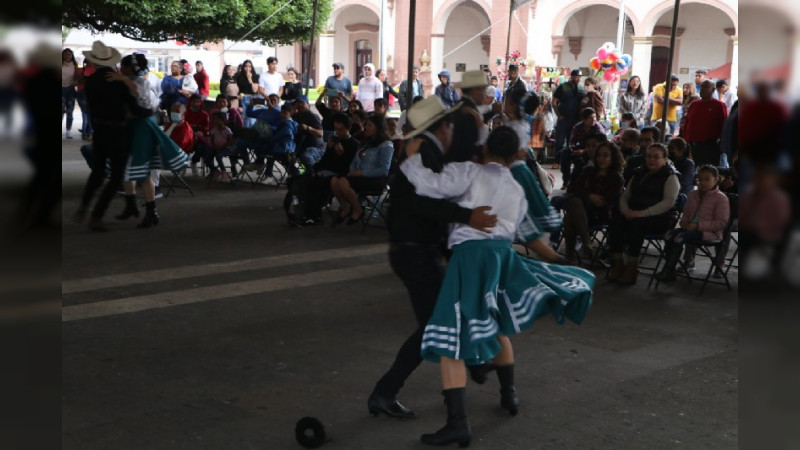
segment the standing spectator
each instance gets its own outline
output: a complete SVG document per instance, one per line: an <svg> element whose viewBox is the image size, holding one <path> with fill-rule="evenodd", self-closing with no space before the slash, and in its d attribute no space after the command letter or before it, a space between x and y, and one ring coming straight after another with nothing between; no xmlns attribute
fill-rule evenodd
<svg viewBox="0 0 800 450"><path fill-rule="evenodd" d="M379 79L375 77L375 66L370 63L365 64L363 69L364 73L364 77L359 80L357 91L353 98L361 102L364 110L368 113L372 113L374 110L374 100L378 98L383 98L383 84Z"/></svg>
<svg viewBox="0 0 800 450"><path fill-rule="evenodd" d="M84 60L84 66L80 69L81 74L77 86L76 99L81 110L82 120L81 136L83 140L90 140L93 132L88 104L85 91L85 80L95 72L95 68L88 60Z"/></svg>
<svg viewBox="0 0 800 450"><path fill-rule="evenodd" d="M96 72L87 79L85 86L89 108L93 112L94 130L92 171L86 183L79 208L73 217L76 222L84 223L95 192L102 186L106 176L106 163L110 163L110 177L95 205L88 225L90 230L97 232L110 231L102 219L109 204L123 180L130 150L130 146L125 134L125 121L130 113L140 117L149 117L152 112L138 106L135 98L122 81L107 79L114 71L114 67L121 59L121 54L116 49L106 46L102 41L94 41L92 49L83 52L85 57L97 67Z"/></svg>
<svg viewBox="0 0 800 450"><path fill-rule="evenodd" d="M734 104L737 100L737 96L736 91L731 90L729 86L728 81L724 79L719 79L716 83L715 99L718 99L726 105L729 115Z"/></svg>
<svg viewBox="0 0 800 450"><path fill-rule="evenodd" d="M688 82L683 84L683 99L681 108L679 114L679 135L683 136L689 105L693 102L700 99L700 97L696 91L694 83Z"/></svg>
<svg viewBox="0 0 800 450"><path fill-rule="evenodd" d="M257 94L259 89L259 84L260 78L258 74L254 72L253 65L251 60L245 60L242 64L239 72L237 73L236 78L237 83L241 97L241 106L244 111L247 111L249 105L251 104L253 96ZM255 123L255 119L248 117L246 120L246 127L250 127Z"/></svg>
<svg viewBox="0 0 800 450"><path fill-rule="evenodd" d="M635 284L637 280L639 258L645 234L659 234L667 232L670 225L670 212L679 193L680 185L674 170L668 162L667 149L663 144L657 143L650 146L646 151L646 161L645 166L637 170L620 199L619 204L619 211L612 211L612 216L608 231L608 241L612 262L612 266L607 276L608 281L616 281L623 284ZM627 261L623 261L623 250L627 247Z"/></svg>
<svg viewBox="0 0 800 450"><path fill-rule="evenodd" d="M280 98L287 101L295 100L303 94L303 85L299 78L299 74L295 68L291 67L287 69L287 80L284 85L282 94Z"/></svg>
<svg viewBox="0 0 800 450"><path fill-rule="evenodd" d="M451 76L448 70L444 69L437 75L441 83L435 89L435 95L440 98L445 107L451 108L460 100L455 88L451 84L450 80Z"/></svg>
<svg viewBox="0 0 800 450"><path fill-rule="evenodd" d="M412 99L420 96L424 97L423 85L419 79L419 66L415 65L414 64L411 79ZM407 79L402 81L399 87L399 99L401 111L404 111L411 106L407 104L409 84L409 80Z"/></svg>
<svg viewBox="0 0 800 450"><path fill-rule="evenodd" d="M399 93L396 92L391 85L386 79L386 71L382 69L378 69L376 73L377 78L382 82L383 86L383 97L387 102L390 107L393 106L395 99L399 98Z"/></svg>
<svg viewBox="0 0 800 450"><path fill-rule="evenodd" d="M209 77L205 70L202 61L197 60L195 64L195 73L193 77L198 87L198 93L204 100L208 98L210 94L209 81Z"/></svg>
<svg viewBox="0 0 800 450"><path fill-rule="evenodd" d="M647 101L647 97L642 87L641 80L638 75L634 75L628 80L628 84L625 92L619 96L617 107L619 114L629 113L633 114L635 121L640 129L644 127L647 121L647 112L648 106Z"/></svg>
<svg viewBox="0 0 800 450"><path fill-rule="evenodd" d="M694 77L695 91L699 93L701 90L702 83L708 79L707 74L708 72L704 69L699 69L695 71ZM713 99L718 99L716 91L713 95Z"/></svg>
<svg viewBox="0 0 800 450"><path fill-rule="evenodd" d="M76 94L76 86L80 80L80 71L74 57L73 51L66 47L62 52L62 119L66 114L66 132L65 137L72 140L71 131L73 120L73 114L75 106Z"/></svg>
<svg viewBox="0 0 800 450"><path fill-rule="evenodd" d="M220 94L225 95L229 102L231 108L239 109L239 88L236 81L235 75L236 75L234 67L230 65L224 65L223 72L220 81Z"/></svg>
<svg viewBox="0 0 800 450"><path fill-rule="evenodd" d="M328 77L324 85L327 93L336 89L336 95L339 96L342 104L342 108L346 110L353 93L352 83L350 79L344 76L344 64L340 62L335 62L333 66L334 75Z"/></svg>
<svg viewBox="0 0 800 450"><path fill-rule="evenodd" d="M271 56L266 59L267 65L267 71L261 74L258 83L258 87L257 91L259 95L266 99L272 94L276 94L280 97L282 97L284 92L284 81L282 75L277 72L278 58Z"/></svg>
<svg viewBox="0 0 800 450"><path fill-rule="evenodd" d="M703 84L700 92L701 100L692 103L687 114L686 126L684 137L691 145L695 163L700 166L707 164L718 166L720 162L720 149L719 142L727 115L727 107L720 100L715 100L712 96L715 89L715 83L707 79Z"/></svg>
<svg viewBox="0 0 800 450"><path fill-rule="evenodd" d="M181 74L183 70L179 61L171 61L170 68L171 74L164 77L161 83L161 99L160 108L164 110L171 110L171 105L177 102L187 105L188 99L194 93L184 88L184 75Z"/></svg>
<svg viewBox="0 0 800 450"><path fill-rule="evenodd" d="M519 71L518 66L514 64L510 64L508 67L508 78L506 81L504 89L503 98L508 98L512 94L516 94L517 98L521 98L527 92L527 88L524 82L519 75Z"/></svg>
<svg viewBox="0 0 800 450"><path fill-rule="evenodd" d="M563 183L563 187L567 186L569 182L571 173L571 166L570 151L568 147L568 140L574 127L579 121L580 106L584 95L584 90L579 85L581 75L578 69L571 71L569 80L558 85L552 97L552 104L558 118L555 130L555 148L556 160L560 161Z"/></svg>
<svg viewBox="0 0 800 450"><path fill-rule="evenodd" d="M499 87L499 81L498 77L494 75L490 77L490 83L495 89L495 94L494 98L497 103L502 102L503 98L503 94L501 89Z"/></svg>
<svg viewBox="0 0 800 450"><path fill-rule="evenodd" d="M582 109L591 108L595 111L597 119L600 120L605 116L605 108L602 96L596 89L597 87L597 82L593 77L588 77L584 82L585 95L584 96L581 103Z"/></svg>
<svg viewBox="0 0 800 450"><path fill-rule="evenodd" d="M666 101L667 104L667 122L669 126L669 134L674 135L678 121L677 114L678 107L683 104L683 90L678 86L679 82L679 78L673 74L670 78L670 90L667 99L666 86L666 82L656 85L653 90L653 111L650 119L654 123L662 119L663 113L663 108Z"/></svg>
<svg viewBox="0 0 800 450"><path fill-rule="evenodd" d="M680 192L687 195L694 189L696 167L695 162L691 159L691 155L689 151L688 143L680 137L671 139L668 145L669 157L675 168L678 172L678 176L680 184Z"/></svg>
<svg viewBox="0 0 800 450"><path fill-rule="evenodd" d="M456 85L462 92L462 104L452 116L453 130L452 142L448 152L445 156L447 162L477 161L481 156L483 147L489 134L488 127L484 124L482 115L478 112L478 105L482 105L485 101L488 82L482 71L470 71L464 73L461 82ZM420 125L412 122L411 126L415 128Z"/></svg>

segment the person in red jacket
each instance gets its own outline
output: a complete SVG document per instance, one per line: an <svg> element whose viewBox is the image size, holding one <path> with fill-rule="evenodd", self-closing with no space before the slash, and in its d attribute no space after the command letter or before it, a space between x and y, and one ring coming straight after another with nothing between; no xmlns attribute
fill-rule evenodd
<svg viewBox="0 0 800 450"><path fill-rule="evenodd" d="M725 104L713 98L716 87L714 82L707 80L702 83L700 94L701 100L692 102L689 107L683 136L692 146L693 159L698 167L707 164L719 166L721 153L719 142L724 124L728 114Z"/></svg>
<svg viewBox="0 0 800 450"><path fill-rule="evenodd" d="M197 60L195 64L196 70L195 74L193 76L197 84L198 88L198 92L202 99L207 99L210 93L209 84L209 77L204 68L202 61Z"/></svg>
<svg viewBox="0 0 800 450"><path fill-rule="evenodd" d="M194 132L188 123L183 119L186 111L185 106L179 103L174 103L169 116L169 122L164 125L164 131L184 152L190 155L194 152L194 147L195 141Z"/></svg>

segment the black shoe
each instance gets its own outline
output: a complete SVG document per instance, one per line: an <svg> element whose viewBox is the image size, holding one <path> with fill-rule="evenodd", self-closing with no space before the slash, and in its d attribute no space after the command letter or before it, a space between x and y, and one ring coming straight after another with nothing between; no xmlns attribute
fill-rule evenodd
<svg viewBox="0 0 800 450"><path fill-rule="evenodd" d="M478 365L472 366L468 366L469 373L472 380L478 384L484 384L487 380L489 374L495 370L495 366L490 363L486 363Z"/></svg>
<svg viewBox="0 0 800 450"><path fill-rule="evenodd" d="M158 225L160 221L160 216L155 208L154 203L147 203L147 208L144 219L137 226L137 228L149 228L153 226Z"/></svg>
<svg viewBox="0 0 800 450"><path fill-rule="evenodd" d="M443 392L447 409L447 421L445 426L434 433L430 434L424 434L420 437L422 442L431 445L442 446L454 443L458 443L459 447L468 447L471 437L471 429L466 416L465 407L465 388L454 388L452 389L445 389Z"/></svg>
<svg viewBox="0 0 800 450"><path fill-rule="evenodd" d="M126 206L122 213L114 217L118 220L125 220L131 217L139 218L139 212L138 207L136 203L136 199L135 195L126 195Z"/></svg>
<svg viewBox="0 0 800 450"><path fill-rule="evenodd" d="M655 274L656 281L665 282L671 282L676 281L677 277L675 270L663 270Z"/></svg>
<svg viewBox="0 0 800 450"><path fill-rule="evenodd" d="M398 401L384 398L373 392L368 399L368 407L369 413L373 416L377 416L381 413L394 418L407 419L415 418L418 415L413 411L405 407Z"/></svg>
<svg viewBox="0 0 800 450"><path fill-rule="evenodd" d="M509 411L510 415L514 416L518 414L519 400L515 388L511 387L510 389L505 390L501 390L501 407Z"/></svg>
<svg viewBox="0 0 800 450"><path fill-rule="evenodd" d="M362 210L361 214L357 217L353 217L352 215L348 218L346 224L348 225L352 225L363 220L364 216L365 213L363 209Z"/></svg>
<svg viewBox="0 0 800 450"><path fill-rule="evenodd" d="M448 424L446 425L435 433L431 434L423 434L420 440L424 443L436 446L444 446L454 443L458 443L459 448L465 448L469 446L471 435L471 431L468 425L464 426L459 426Z"/></svg>

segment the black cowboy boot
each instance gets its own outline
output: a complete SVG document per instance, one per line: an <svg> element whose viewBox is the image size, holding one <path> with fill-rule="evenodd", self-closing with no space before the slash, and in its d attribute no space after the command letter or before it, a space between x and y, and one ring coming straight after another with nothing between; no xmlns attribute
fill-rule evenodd
<svg viewBox="0 0 800 450"><path fill-rule="evenodd" d="M681 255L681 251L677 251L677 245L667 245L667 246L664 264L662 270L655 274L655 278L659 281L664 282L671 282L677 280L676 268L679 259Z"/></svg>
<svg viewBox="0 0 800 450"><path fill-rule="evenodd" d="M424 434L420 437L422 442L431 445L442 446L454 443L458 443L459 447L468 447L471 437L471 431L465 411L465 401L466 393L465 388L455 388L453 389L447 389L443 391L448 412L446 425L435 433L431 434Z"/></svg>
<svg viewBox="0 0 800 450"><path fill-rule="evenodd" d="M137 228L149 228L159 223L160 218L157 211L155 205L155 201L151 202L147 202L145 206L146 206L146 210L145 215L141 223L137 225Z"/></svg>
<svg viewBox="0 0 800 450"><path fill-rule="evenodd" d="M114 217L118 220L125 220L131 217L139 217L139 212L138 208L136 204L136 195L127 195L126 193L125 197L126 203L125 208L122 213Z"/></svg>
<svg viewBox="0 0 800 450"><path fill-rule="evenodd" d="M499 382L501 387L500 391L501 395L501 407L508 410L512 416L517 414L518 412L519 401L514 384L514 364L496 367Z"/></svg>
<svg viewBox="0 0 800 450"><path fill-rule="evenodd" d="M467 367L469 371L471 379L478 384L484 384L487 380L489 373L495 370L495 366L491 363L486 363L478 365L470 366Z"/></svg>

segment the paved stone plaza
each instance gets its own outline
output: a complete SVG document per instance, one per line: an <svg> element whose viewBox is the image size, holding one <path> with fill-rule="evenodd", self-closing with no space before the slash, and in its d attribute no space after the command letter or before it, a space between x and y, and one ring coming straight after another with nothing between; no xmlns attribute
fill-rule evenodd
<svg viewBox="0 0 800 450"><path fill-rule="evenodd" d="M157 202L162 224L150 230L136 229L134 219L119 223L112 218L124 208L121 197L114 200L106 217L118 229L99 235L69 221L89 171L79 153L80 140L64 141L62 149L63 197L63 352L62 441L64 449L297 449L293 426L303 415L322 420L330 440L322 449L390 449L423 448L418 435L438 429L446 420L437 365L424 363L408 382L398 399L419 413L418 419L405 422L367 415L366 400L376 380L388 368L400 344L415 326L404 288L387 263L386 229L371 227L362 234L357 226L294 228L286 227L282 206L284 188L216 183L206 188L204 180L189 179L196 196L181 190ZM468 411L473 430L473 447L492 449L730 449L738 447L738 291L710 285L699 298L699 284L684 281L647 291L647 277L631 288L607 284L600 273L594 303L584 324L559 326L547 317L513 339L517 361L517 386L522 403L519 415L511 418L500 409L497 380L492 377L486 385L468 384Z"/></svg>

